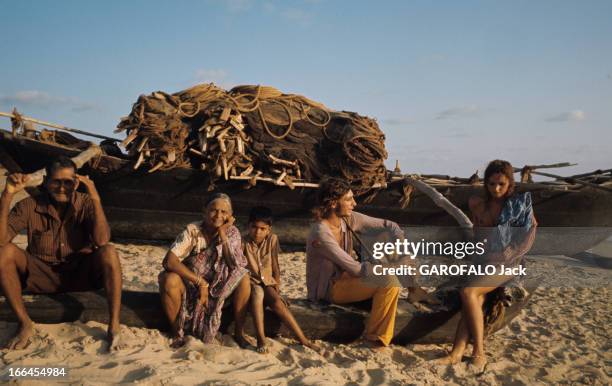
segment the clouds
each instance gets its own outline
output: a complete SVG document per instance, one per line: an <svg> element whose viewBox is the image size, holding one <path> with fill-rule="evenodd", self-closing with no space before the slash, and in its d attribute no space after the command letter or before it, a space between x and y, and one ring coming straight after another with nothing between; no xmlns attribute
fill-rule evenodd
<svg viewBox="0 0 612 386"><path fill-rule="evenodd" d="M440 134L444 137L451 139L472 139L481 133L479 130L464 128L460 127L456 127L444 131L444 132Z"/></svg>
<svg viewBox="0 0 612 386"><path fill-rule="evenodd" d="M270 1L266 1L262 6L265 11L274 15L288 22L292 23L296 23L302 26L307 26L311 24L313 20L314 14L308 10L304 8L292 7L283 7L284 3L278 3L282 6L280 7L275 3ZM303 4L307 6L314 4L316 2L309 2L312 4Z"/></svg>
<svg viewBox="0 0 612 386"><path fill-rule="evenodd" d="M382 119L381 123L384 125L395 126L401 126L415 123L415 120L410 118L384 118L386 119Z"/></svg>
<svg viewBox="0 0 612 386"><path fill-rule="evenodd" d="M467 106L454 107L442 110L434 115L434 120L450 120L455 118L474 117L480 116L486 111L476 105L465 105ZM405 117L397 118L389 117L381 120L381 124L392 126L400 126L417 123L417 119L410 117Z"/></svg>
<svg viewBox="0 0 612 386"><path fill-rule="evenodd" d="M23 91L18 91L12 95L4 96L0 96L0 104L13 105L18 104L27 106L44 107L49 107L53 105L62 104L66 103L67 99L62 97L54 96L44 92L35 90L27 90Z"/></svg>
<svg viewBox="0 0 612 386"><path fill-rule="evenodd" d="M314 15L309 9L321 2L318 0L311 0L302 2L303 7L287 7L285 2L279 1L271 1L257 2L253 0L226 0L220 1L230 13L238 13L263 10L270 14L287 22L294 23L302 26L306 26L312 23Z"/></svg>
<svg viewBox="0 0 612 386"><path fill-rule="evenodd" d="M580 110L573 110L568 112L564 112L551 117L544 119L548 122L577 122L586 120L586 115L584 111Z"/></svg>
<svg viewBox="0 0 612 386"><path fill-rule="evenodd" d="M312 20L313 14L303 9L295 8L287 8L279 12L280 16L290 22L295 22L300 24L304 26L310 24Z"/></svg>
<svg viewBox="0 0 612 386"><path fill-rule="evenodd" d="M22 90L9 95L0 95L0 105L11 107L17 106L19 107L48 109L49 108L56 108L60 107L67 108L75 112L83 112L93 110L97 108L94 104L84 102L76 98L53 95L43 91L35 90Z"/></svg>
<svg viewBox="0 0 612 386"><path fill-rule="evenodd" d="M254 1L252 0L225 0L223 2L231 12L240 12L249 10L253 5Z"/></svg>
<svg viewBox="0 0 612 386"><path fill-rule="evenodd" d="M441 120L455 118L468 117L472 117L480 115L482 111L478 106L474 105L466 105L468 106L455 107L444 110L437 113L435 119L437 120Z"/></svg>
<svg viewBox="0 0 612 386"><path fill-rule="evenodd" d="M223 87L227 86L227 82L228 72L223 69L210 69L202 68L195 71L194 80L198 83L214 83L219 86Z"/></svg>

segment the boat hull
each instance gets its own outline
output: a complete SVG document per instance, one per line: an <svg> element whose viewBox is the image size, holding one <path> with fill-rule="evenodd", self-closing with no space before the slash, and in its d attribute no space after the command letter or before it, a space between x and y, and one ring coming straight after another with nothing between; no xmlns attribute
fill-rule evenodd
<svg viewBox="0 0 612 386"><path fill-rule="evenodd" d="M304 245L312 219L309 210L315 199L315 190L307 188L290 189L260 182L246 190L244 181L212 182L207 173L192 169L175 169L150 173L143 170L134 170L130 161L103 155L81 171L93 178L101 195L114 237L127 238L172 240L188 222L201 220L201 210L208 197L215 192L225 192L232 197L234 211L239 225L243 225L251 208L256 205L269 206L275 215L275 229L283 243ZM540 227L531 254L574 254L592 247L612 234L612 194L587 187L569 189L565 186L541 184L519 184L517 191L531 191L535 213ZM371 198L358 197L358 211L369 215L394 221L405 228L407 237L414 241L460 241L463 236L454 219L427 196L417 191L413 192L406 208L401 208L399 203L403 196L402 181L394 181ZM77 154L78 150L21 137L14 137L7 132L0 130L0 161L8 171L32 172L43 167L52 156ZM469 197L482 194L482 185L449 185L436 188L460 209L467 211Z"/></svg>

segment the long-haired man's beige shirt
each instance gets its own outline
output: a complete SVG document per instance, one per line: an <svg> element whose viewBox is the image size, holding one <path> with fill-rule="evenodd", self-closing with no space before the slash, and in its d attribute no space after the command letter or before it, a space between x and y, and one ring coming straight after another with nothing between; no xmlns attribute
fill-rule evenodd
<svg viewBox="0 0 612 386"><path fill-rule="evenodd" d="M338 244L330 228L320 220L311 226L306 249L306 274L308 297L311 301L325 300L331 301L330 295L332 284L337 279L345 272L354 277L365 276L367 271L367 263L361 263L351 256L353 249L353 240L344 220L341 222L342 238L342 245ZM403 239L404 235L397 223L388 220L371 217L354 211L346 220L353 231L358 234L374 233L385 231L391 233L393 238Z"/></svg>

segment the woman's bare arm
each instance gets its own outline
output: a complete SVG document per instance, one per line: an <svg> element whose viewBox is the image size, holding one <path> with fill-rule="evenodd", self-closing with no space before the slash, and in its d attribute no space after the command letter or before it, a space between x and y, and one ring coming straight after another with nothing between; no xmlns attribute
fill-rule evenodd
<svg viewBox="0 0 612 386"><path fill-rule="evenodd" d="M166 271L175 273L185 280L195 284L196 284L203 279L200 278L184 264L180 260L172 251L168 251L163 261L163 266Z"/></svg>
<svg viewBox="0 0 612 386"><path fill-rule="evenodd" d="M517 257L525 255L531 248L535 240L536 231L538 223L532 211L531 217L532 221L532 225L528 232L522 239L522 240L516 243L511 243L504 251L504 256L507 258Z"/></svg>

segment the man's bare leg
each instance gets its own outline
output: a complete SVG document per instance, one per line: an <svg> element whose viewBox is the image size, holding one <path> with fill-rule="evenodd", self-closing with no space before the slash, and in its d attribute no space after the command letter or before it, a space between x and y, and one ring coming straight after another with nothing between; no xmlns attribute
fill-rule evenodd
<svg viewBox="0 0 612 386"><path fill-rule="evenodd" d="M168 319L171 330L171 336L175 339L178 335L178 317L182 303L183 294L187 290L181 278L178 274L171 272L164 272L160 279L160 291L162 307Z"/></svg>
<svg viewBox="0 0 612 386"><path fill-rule="evenodd" d="M23 302L20 275L27 275L27 259L25 253L13 244L10 243L0 248L0 282L3 292L18 320L20 325L17 335L8 343L7 348L12 349L23 349L28 346L32 337L35 333L35 329L34 324L27 313Z"/></svg>
<svg viewBox="0 0 612 386"><path fill-rule="evenodd" d="M251 293L250 278L247 273L242 279L234 291L233 296L233 306L235 321L235 327L234 338L237 344L242 348L247 348L250 346L244 335L244 326Z"/></svg>
<svg viewBox="0 0 612 386"><path fill-rule="evenodd" d="M122 277L120 261L115 248L111 245L106 245L94 251L94 256L100 264L102 271L109 310L109 317L110 321L107 333L107 339L109 343L109 351L115 351L122 348L120 337L120 314L122 286Z"/></svg>
<svg viewBox="0 0 612 386"><path fill-rule="evenodd" d="M255 284L251 284L251 293L250 297L251 311L253 318L253 322L255 326L257 342L257 346L256 351L260 353L266 353L269 351L267 345L264 326L264 290L262 286Z"/></svg>

